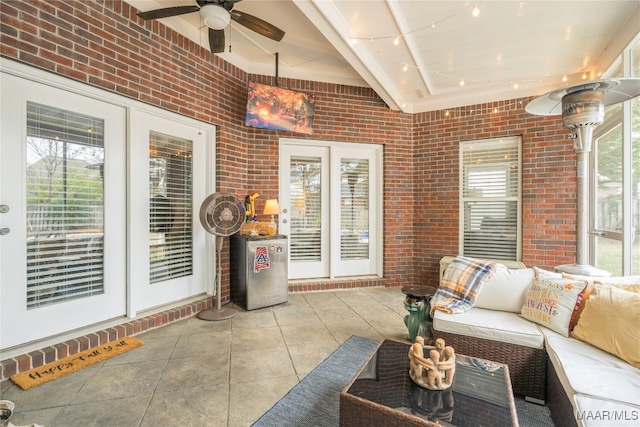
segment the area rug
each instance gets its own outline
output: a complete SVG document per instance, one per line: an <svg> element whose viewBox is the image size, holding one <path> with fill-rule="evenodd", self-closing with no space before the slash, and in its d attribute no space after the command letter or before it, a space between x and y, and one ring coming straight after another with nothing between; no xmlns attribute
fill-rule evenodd
<svg viewBox="0 0 640 427"><path fill-rule="evenodd" d="M350 380L358 371L378 344L377 340L355 336L352 336L308 374L268 411L255 422L251 427L331 427L339 425L340 393ZM520 427L555 427L546 407L526 402L522 399L516 399L516 409L518 413Z"/></svg>
<svg viewBox="0 0 640 427"><path fill-rule="evenodd" d="M21 388L25 390L43 383L48 382L125 352L144 345L142 341L129 337L125 337L75 354L27 371L15 374L9 378Z"/></svg>

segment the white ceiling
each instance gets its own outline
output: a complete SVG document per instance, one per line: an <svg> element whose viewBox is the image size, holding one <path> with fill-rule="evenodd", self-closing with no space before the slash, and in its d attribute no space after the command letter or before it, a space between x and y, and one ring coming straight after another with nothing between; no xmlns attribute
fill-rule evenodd
<svg viewBox="0 0 640 427"><path fill-rule="evenodd" d="M232 21L225 31L227 50L220 56L251 74L276 75L276 53L278 53L277 70L280 77L372 87L391 109L414 113L543 94L557 88L587 79L597 79L621 50L640 30L640 0L525 1L485 0L470 1L380 0L241 0L233 9L264 19L286 32L280 43L261 36ZM208 48L207 28L202 28L198 12L160 20L166 25ZM196 0L124 0L141 11L174 6L196 5ZM471 15L475 4L481 12L476 18Z"/></svg>

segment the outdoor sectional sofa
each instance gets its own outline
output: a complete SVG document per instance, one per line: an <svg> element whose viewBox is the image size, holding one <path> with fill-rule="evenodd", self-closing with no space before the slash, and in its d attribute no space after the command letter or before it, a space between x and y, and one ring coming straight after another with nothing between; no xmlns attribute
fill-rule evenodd
<svg viewBox="0 0 640 427"><path fill-rule="evenodd" d="M433 310L434 337L443 339L459 353L508 364L514 393L536 403L546 403L556 427L571 426L639 426L640 420L640 276L617 278L592 278L563 275L525 266L519 262L496 261L496 270L479 289L472 307L460 313L452 314L439 310ZM542 288L547 284L561 283L572 296L552 302L553 316L537 315L535 309L540 307L538 298L542 295L548 300L549 295ZM444 257L440 262L440 289L447 270L455 261L455 257Z"/></svg>

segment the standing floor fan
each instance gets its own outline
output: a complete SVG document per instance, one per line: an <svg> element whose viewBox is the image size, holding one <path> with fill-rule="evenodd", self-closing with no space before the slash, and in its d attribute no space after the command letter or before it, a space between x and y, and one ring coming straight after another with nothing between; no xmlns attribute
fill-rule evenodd
<svg viewBox="0 0 640 427"><path fill-rule="evenodd" d="M245 205L232 195L220 193L215 193L208 196L203 202L200 209L200 221L207 232L216 236L217 266L216 278L215 305L210 309L205 309L198 314L198 317L203 320L221 320L231 318L237 314L237 310L229 307L221 307L221 279L222 271L220 258L223 244L223 238L237 233L241 228L245 218Z"/></svg>

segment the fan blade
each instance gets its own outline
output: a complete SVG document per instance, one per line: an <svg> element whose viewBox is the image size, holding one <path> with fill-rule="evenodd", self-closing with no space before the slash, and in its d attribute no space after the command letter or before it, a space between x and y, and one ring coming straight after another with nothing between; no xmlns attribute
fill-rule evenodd
<svg viewBox="0 0 640 427"><path fill-rule="evenodd" d="M209 29L209 40L210 48L212 53L220 53L225 51L225 37L224 30L219 30Z"/></svg>
<svg viewBox="0 0 640 427"><path fill-rule="evenodd" d="M192 6L181 6L158 9L144 12L140 12L136 15L144 20L153 19L157 19L175 16L199 11L199 6L194 5Z"/></svg>
<svg viewBox="0 0 640 427"><path fill-rule="evenodd" d="M271 24L261 19L246 13L234 10L230 12L231 19L238 23L259 34L279 42L285 34L285 32Z"/></svg>

